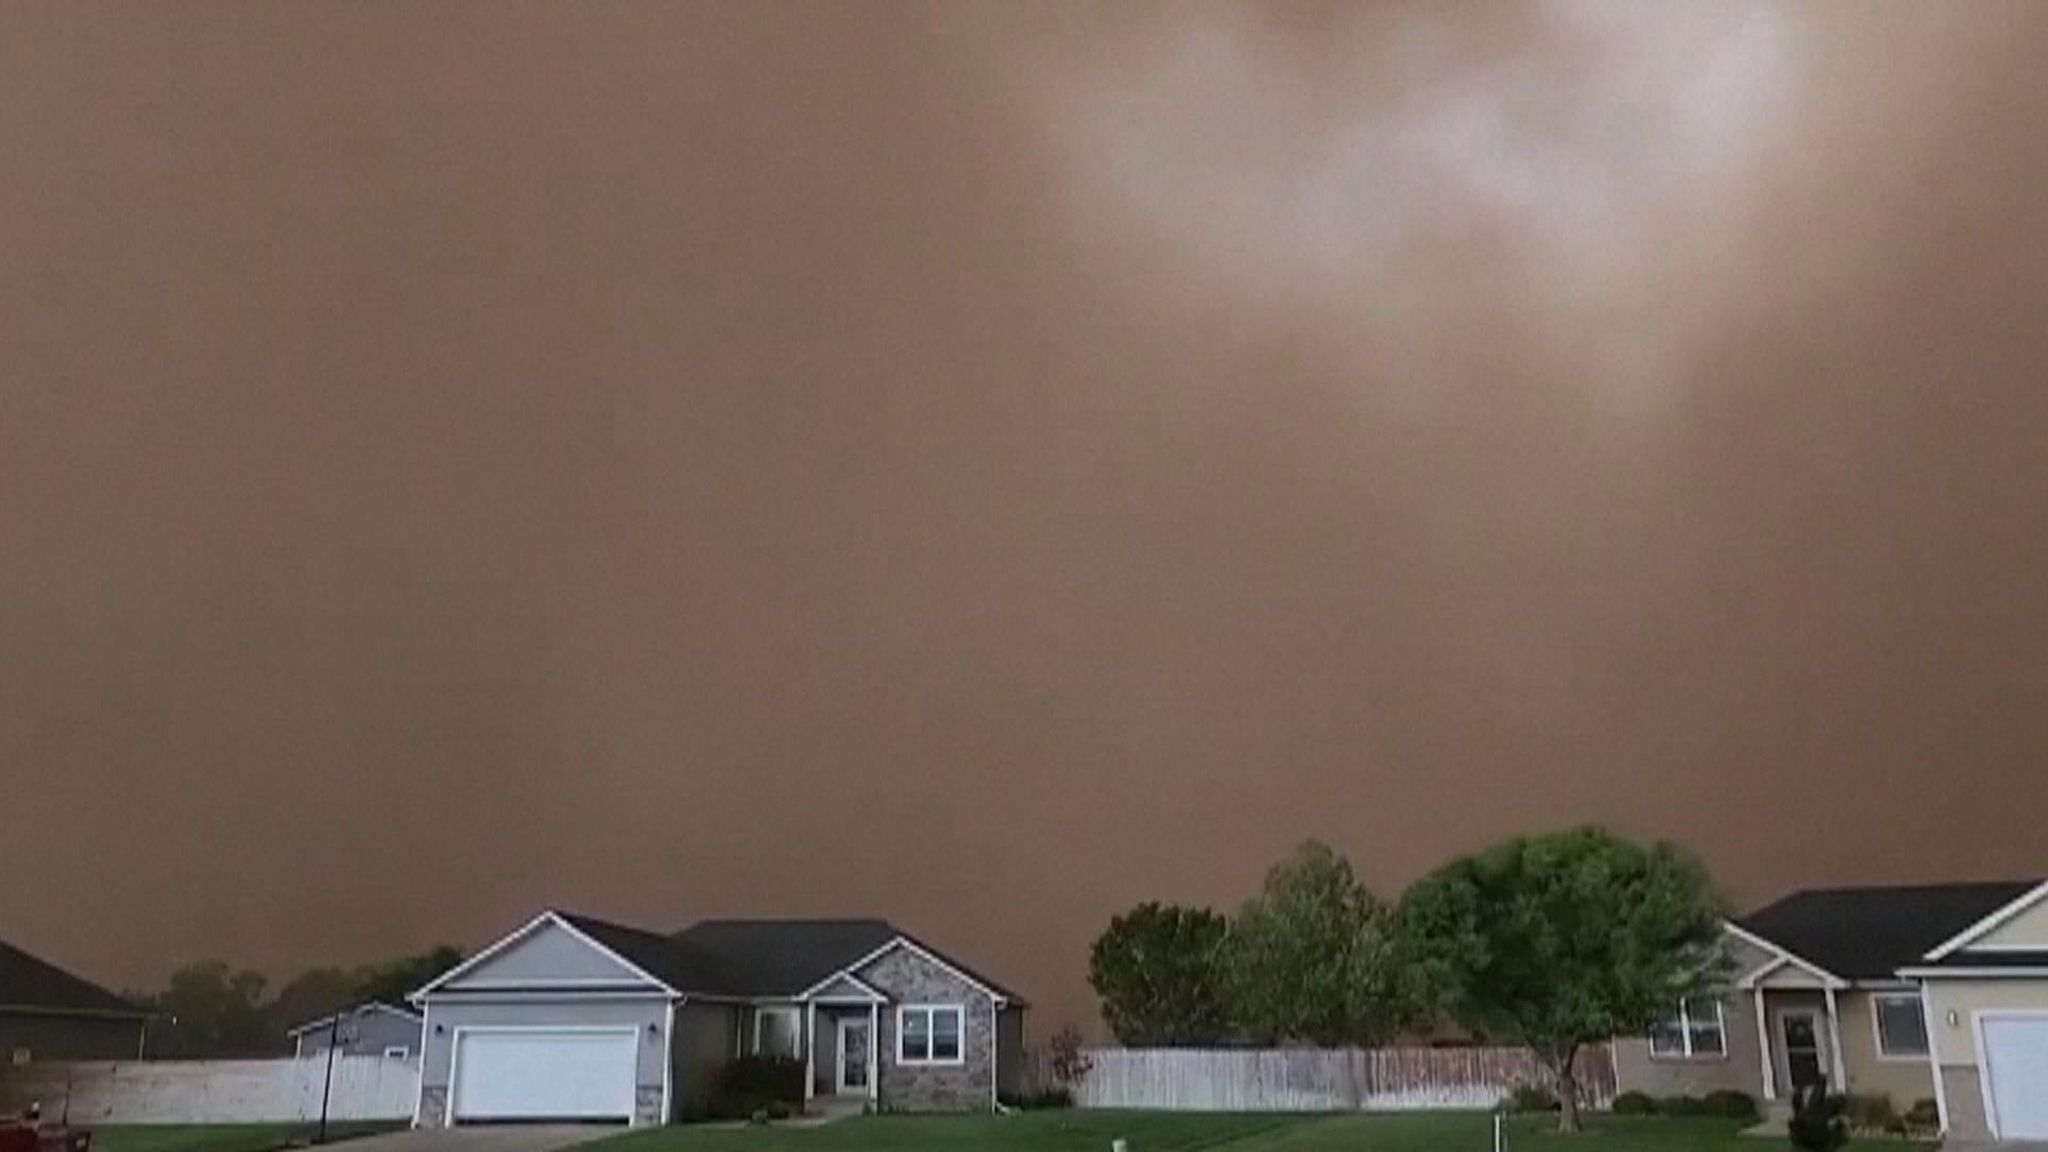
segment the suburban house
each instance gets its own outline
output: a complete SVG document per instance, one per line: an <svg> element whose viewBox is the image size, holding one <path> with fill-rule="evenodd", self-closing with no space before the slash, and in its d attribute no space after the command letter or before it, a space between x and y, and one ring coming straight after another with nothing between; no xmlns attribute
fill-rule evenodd
<svg viewBox="0 0 2048 1152"><path fill-rule="evenodd" d="M395 1059L408 1059L421 1053L422 1017L408 1007L372 1001L343 1010L339 1013L303 1023L286 1033L294 1042L294 1055L302 1058L326 1054L331 1045L339 1055L367 1055Z"/></svg>
<svg viewBox="0 0 2048 1152"><path fill-rule="evenodd" d="M147 1013L105 989L5 943L0 943L0 1061L11 1067L46 1060L103 1060L139 1058L144 1043Z"/></svg>
<svg viewBox="0 0 2048 1152"><path fill-rule="evenodd" d="M1922 1101L1934 1101L1947 1136L1963 1139L2048 1139L2048 883L2011 882L1810 890L1796 893L1726 925L1726 942L1736 973L1728 996L1683 1003L1648 1037L1618 1039L1613 1048L1619 1089L1662 1096L1741 1091L1782 1106L1796 1088L1825 1080L1833 1091L1889 1098L1901 1113Z"/></svg>
<svg viewBox="0 0 2048 1152"><path fill-rule="evenodd" d="M872 1110L989 1110L1022 1076L1024 1001L1002 985L882 920L714 920L669 935L548 910L412 995L422 1012L424 1056L414 1123L420 1126L514 1120L619 1121L643 1126L681 1118L713 1099L726 1064L743 1054L776 1055L802 1061L804 1100Z"/></svg>

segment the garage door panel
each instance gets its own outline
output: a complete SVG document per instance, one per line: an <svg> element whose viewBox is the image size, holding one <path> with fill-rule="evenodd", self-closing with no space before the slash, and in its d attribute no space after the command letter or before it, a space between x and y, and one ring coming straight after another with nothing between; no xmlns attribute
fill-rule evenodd
<svg viewBox="0 0 2048 1152"><path fill-rule="evenodd" d="M2048 1016L1987 1016L1981 1019L1984 1070L1988 1100L2001 1139L2048 1140Z"/></svg>
<svg viewBox="0 0 2048 1152"><path fill-rule="evenodd" d="M455 1039L453 1109L457 1121L560 1120L630 1120L634 1109L638 1031L626 1029L460 1029Z"/></svg>

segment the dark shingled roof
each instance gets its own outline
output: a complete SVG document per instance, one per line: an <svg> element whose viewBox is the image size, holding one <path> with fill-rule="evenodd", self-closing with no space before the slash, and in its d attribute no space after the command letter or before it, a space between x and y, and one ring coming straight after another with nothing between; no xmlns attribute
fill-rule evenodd
<svg viewBox="0 0 2048 1152"><path fill-rule="evenodd" d="M39 1011L143 1017L145 1012L105 989L0 941L0 1008L23 1008Z"/></svg>
<svg viewBox="0 0 2048 1152"><path fill-rule="evenodd" d="M1002 986L880 919L800 919L706 920L669 936L571 913L557 912L564 920L605 947L680 991L702 994L753 997L795 996L901 937L916 944L1010 1000L1021 1000Z"/></svg>
<svg viewBox="0 0 2048 1152"><path fill-rule="evenodd" d="M1788 896L1737 921L1742 928L1846 980L1892 979L1900 968L1919 965L1926 953L2035 889L2039 880L1810 890Z"/></svg>
<svg viewBox="0 0 2048 1152"><path fill-rule="evenodd" d="M842 920L706 920L685 929L674 937L713 959L726 980L725 986L704 991L753 996L796 995L896 939L901 933L886 921L873 919Z"/></svg>

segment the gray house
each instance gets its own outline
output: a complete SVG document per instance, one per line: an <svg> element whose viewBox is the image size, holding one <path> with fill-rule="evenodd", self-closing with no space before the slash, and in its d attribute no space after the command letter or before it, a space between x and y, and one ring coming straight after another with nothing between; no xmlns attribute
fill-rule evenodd
<svg viewBox="0 0 2048 1152"><path fill-rule="evenodd" d="M1024 1001L1001 985L882 920L710 920L667 935L549 910L416 992L411 999L422 1009L424 1056L414 1123L419 1126L515 1120L575 1120L656 1124L683 1116L716 1095L724 1066L744 1054L780 1055L803 1061L806 1103L893 1110L986 1110L1021 1081Z"/></svg>
<svg viewBox="0 0 2048 1152"><path fill-rule="evenodd" d="M46 1060L95 1060L136 1059L142 1054L147 1014L105 989L5 943L0 943L0 1070Z"/></svg>
<svg viewBox="0 0 2048 1152"><path fill-rule="evenodd" d="M408 1007L372 1002L343 1010L340 1014L306 1022L286 1033L294 1042L295 1055L302 1058L323 1055L332 1044L340 1055L367 1055L395 1059L408 1059L420 1054L422 1018Z"/></svg>

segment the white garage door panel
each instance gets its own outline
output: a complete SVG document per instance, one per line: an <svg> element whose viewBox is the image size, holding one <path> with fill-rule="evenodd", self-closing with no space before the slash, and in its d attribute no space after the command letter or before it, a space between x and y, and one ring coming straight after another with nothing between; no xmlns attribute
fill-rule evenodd
<svg viewBox="0 0 2048 1152"><path fill-rule="evenodd" d="M461 1030L455 1042L454 1114L458 1120L575 1119L630 1119L634 1107L638 1036L636 1030Z"/></svg>
<svg viewBox="0 0 2048 1152"><path fill-rule="evenodd" d="M2048 1017L1989 1017L1981 1021L1988 1096L1996 1118L1997 1132L2002 1139L2048 1139Z"/></svg>

